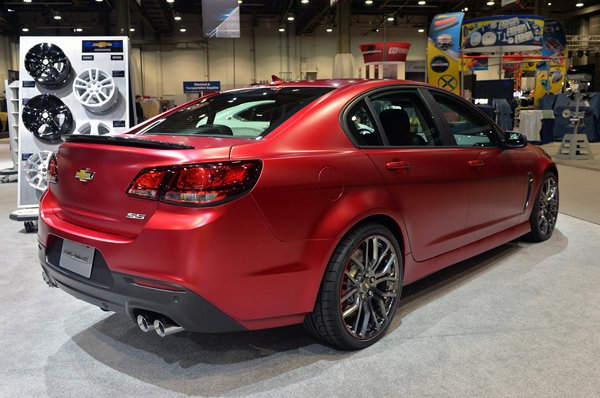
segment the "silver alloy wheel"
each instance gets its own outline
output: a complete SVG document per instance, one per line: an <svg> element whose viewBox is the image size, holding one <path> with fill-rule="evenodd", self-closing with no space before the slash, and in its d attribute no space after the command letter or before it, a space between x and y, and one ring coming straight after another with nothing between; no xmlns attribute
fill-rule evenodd
<svg viewBox="0 0 600 398"><path fill-rule="evenodd" d="M551 175L545 179L541 188L539 196L539 209L537 219L539 229L542 235L549 236L553 231L556 223L558 211L558 187L556 178Z"/></svg>
<svg viewBox="0 0 600 398"><path fill-rule="evenodd" d="M47 179L46 179L48 168L48 164L52 154L52 151L42 151L35 153L28 157L25 163L23 171L27 182L30 186L40 191L45 191L48 185Z"/></svg>
<svg viewBox="0 0 600 398"><path fill-rule="evenodd" d="M96 120L89 120L81 125L73 134L88 135L104 135L111 134L112 132L111 128L106 124L100 121Z"/></svg>
<svg viewBox="0 0 600 398"><path fill-rule="evenodd" d="M398 255L392 243L382 235L371 235L360 242L351 254L344 270L340 291L340 313L346 329L353 337L363 340L371 338L384 329L392 316L391 312L395 307L395 302L398 298L400 274Z"/></svg>
<svg viewBox="0 0 600 398"><path fill-rule="evenodd" d="M99 68L91 68L85 70L78 74L73 83L73 91L77 100L89 111L95 113L102 113L112 108L118 102L118 90L112 76L107 72Z"/></svg>

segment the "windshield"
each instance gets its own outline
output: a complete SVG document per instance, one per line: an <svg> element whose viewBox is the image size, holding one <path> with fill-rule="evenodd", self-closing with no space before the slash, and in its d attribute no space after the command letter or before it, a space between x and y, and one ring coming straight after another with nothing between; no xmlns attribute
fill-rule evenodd
<svg viewBox="0 0 600 398"><path fill-rule="evenodd" d="M223 93L210 97L156 121L138 133L152 135L192 135L241 137L254 138L263 136L267 134L302 108L317 98L332 90L330 87L286 87L282 88L272 87L265 87Z"/></svg>

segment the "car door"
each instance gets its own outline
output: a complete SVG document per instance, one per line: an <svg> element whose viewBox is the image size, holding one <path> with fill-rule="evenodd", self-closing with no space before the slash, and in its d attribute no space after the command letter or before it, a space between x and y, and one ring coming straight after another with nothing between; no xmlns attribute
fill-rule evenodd
<svg viewBox="0 0 600 398"><path fill-rule="evenodd" d="M439 90L431 90L433 102L441 113L440 119L447 125L462 163L468 165L469 179L466 185L468 194L466 226L465 231L465 245L497 233L517 224L524 209L528 189L529 179L518 154L519 150L506 148L497 127L473 106L462 99Z"/></svg>
<svg viewBox="0 0 600 398"><path fill-rule="evenodd" d="M388 89L375 92L352 106L345 114L346 123L355 142L369 156L380 172L403 217L413 257L418 261L423 261L461 247L465 241L463 236L466 219L467 193L465 187L468 169L459 163L457 148L445 147L439 131L417 89ZM398 134L407 136L398 139Z"/></svg>

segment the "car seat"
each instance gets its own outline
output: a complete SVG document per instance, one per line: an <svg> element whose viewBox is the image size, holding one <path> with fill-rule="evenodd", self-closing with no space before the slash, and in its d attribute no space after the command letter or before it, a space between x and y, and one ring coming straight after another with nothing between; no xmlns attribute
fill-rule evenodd
<svg viewBox="0 0 600 398"><path fill-rule="evenodd" d="M389 142L390 146L422 146L427 145L426 141L420 136L410 131L410 119L406 111L398 108L387 109L379 113L379 118Z"/></svg>

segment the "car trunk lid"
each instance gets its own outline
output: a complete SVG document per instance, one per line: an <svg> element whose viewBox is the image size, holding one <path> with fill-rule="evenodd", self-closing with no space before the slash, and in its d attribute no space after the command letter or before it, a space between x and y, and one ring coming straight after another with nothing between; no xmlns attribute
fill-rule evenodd
<svg viewBox="0 0 600 398"><path fill-rule="evenodd" d="M232 144L244 144L249 140L200 137L147 136L142 139L134 137L119 136L107 137L88 137L71 137L59 149L57 157L58 161L58 183L48 185L60 205L54 210L59 217L74 224L95 230L127 236L136 236L152 216L158 207L158 201L131 197L126 194L128 187L141 170L148 168L181 164L228 160Z"/></svg>

